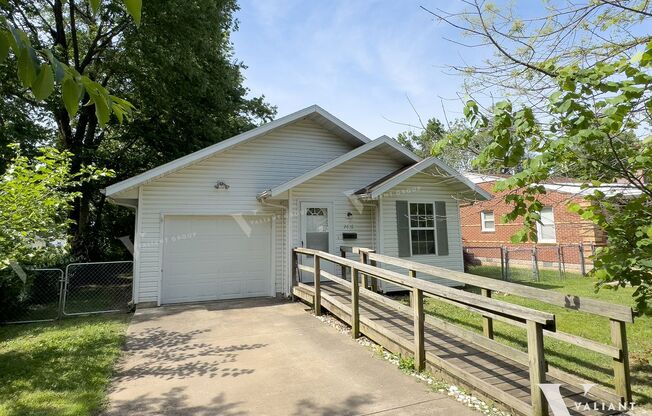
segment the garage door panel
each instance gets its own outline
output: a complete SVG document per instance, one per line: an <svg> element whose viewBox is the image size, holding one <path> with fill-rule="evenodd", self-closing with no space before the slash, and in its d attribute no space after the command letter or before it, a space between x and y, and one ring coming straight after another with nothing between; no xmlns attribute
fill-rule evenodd
<svg viewBox="0 0 652 416"><path fill-rule="evenodd" d="M269 296L272 290L271 249L271 222L254 217L244 217L251 228L247 234L232 217L220 216L166 216L165 221L165 241L163 253L163 270L162 303L172 303L259 296Z"/></svg>

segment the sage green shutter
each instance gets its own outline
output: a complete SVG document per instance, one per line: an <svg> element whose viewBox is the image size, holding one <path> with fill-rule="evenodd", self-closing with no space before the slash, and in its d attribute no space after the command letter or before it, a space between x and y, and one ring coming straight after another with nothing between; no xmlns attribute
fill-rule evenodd
<svg viewBox="0 0 652 416"><path fill-rule="evenodd" d="M449 255L449 250L447 226L446 206L445 202L437 201L435 204L436 228L437 252L440 255Z"/></svg>
<svg viewBox="0 0 652 416"><path fill-rule="evenodd" d="M408 201L396 201L396 221L397 227L398 249L398 257L410 257L411 253L410 242L410 228L408 204Z"/></svg>

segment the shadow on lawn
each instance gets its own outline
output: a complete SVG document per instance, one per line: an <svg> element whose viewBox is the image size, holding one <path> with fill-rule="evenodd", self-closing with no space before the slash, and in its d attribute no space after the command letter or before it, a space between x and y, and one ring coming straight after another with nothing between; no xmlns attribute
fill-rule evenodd
<svg viewBox="0 0 652 416"><path fill-rule="evenodd" d="M189 396L185 393L186 387L176 387L161 395L163 397L152 397L146 394L135 397L129 400L119 401L114 401L108 410L102 413L103 416L144 415L159 415L163 414L169 416L180 415L212 416L216 415L225 416L244 416L249 413L237 409L243 402L236 402L230 403L226 401L224 393L221 393L212 398L208 404L202 405L192 405L189 401Z"/></svg>
<svg viewBox="0 0 652 416"><path fill-rule="evenodd" d="M238 352L263 348L267 344L244 344L224 346L219 346L204 342L198 342L193 339L209 330L195 330L183 332L169 331L157 327L147 329L129 336L126 345L127 354L114 379L118 383L114 389L121 389L120 382L152 377L169 380L200 376L217 377L236 377L254 373L254 369L239 368L233 365L237 360Z"/></svg>

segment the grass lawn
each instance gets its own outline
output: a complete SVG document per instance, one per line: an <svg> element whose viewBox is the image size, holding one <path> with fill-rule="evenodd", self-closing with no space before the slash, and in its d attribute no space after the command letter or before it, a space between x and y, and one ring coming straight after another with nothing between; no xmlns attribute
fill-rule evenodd
<svg viewBox="0 0 652 416"><path fill-rule="evenodd" d="M121 352L130 315L115 314L113 315L68 318L58 322L5 326L0 327L0 415L95 415L104 403L106 389L115 363Z"/></svg>
<svg viewBox="0 0 652 416"><path fill-rule="evenodd" d="M613 387L613 373L610 358L563 342L546 337L545 342L545 355L550 364L596 383ZM633 393L635 403L652 409L652 317L637 317L635 323L627 325ZM626 305L632 305L632 288L620 288L616 290L602 289L596 294L593 281L578 274L566 273L567 278L560 279L557 270L541 270L541 280L537 282L525 282L532 271L528 269L512 268L512 274L523 273L523 276L514 276L520 283L540 288ZM495 294L494 298L539 310L550 312L556 314L558 330L610 344L609 319L554 306L545 303L511 295ZM483 332L480 315L428 298L424 306L427 312L477 332ZM495 339L524 351L528 350L525 330L500 322L494 322ZM472 267L470 273L500 279L500 268L485 266Z"/></svg>

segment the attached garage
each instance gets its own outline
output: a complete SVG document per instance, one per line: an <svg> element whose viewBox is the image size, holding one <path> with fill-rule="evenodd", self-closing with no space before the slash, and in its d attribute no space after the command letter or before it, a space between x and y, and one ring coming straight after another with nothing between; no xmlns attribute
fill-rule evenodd
<svg viewBox="0 0 652 416"><path fill-rule="evenodd" d="M165 215L164 220L164 229L162 269L161 303L177 303L265 296L274 296L272 253L272 222L269 216L183 216Z"/></svg>

